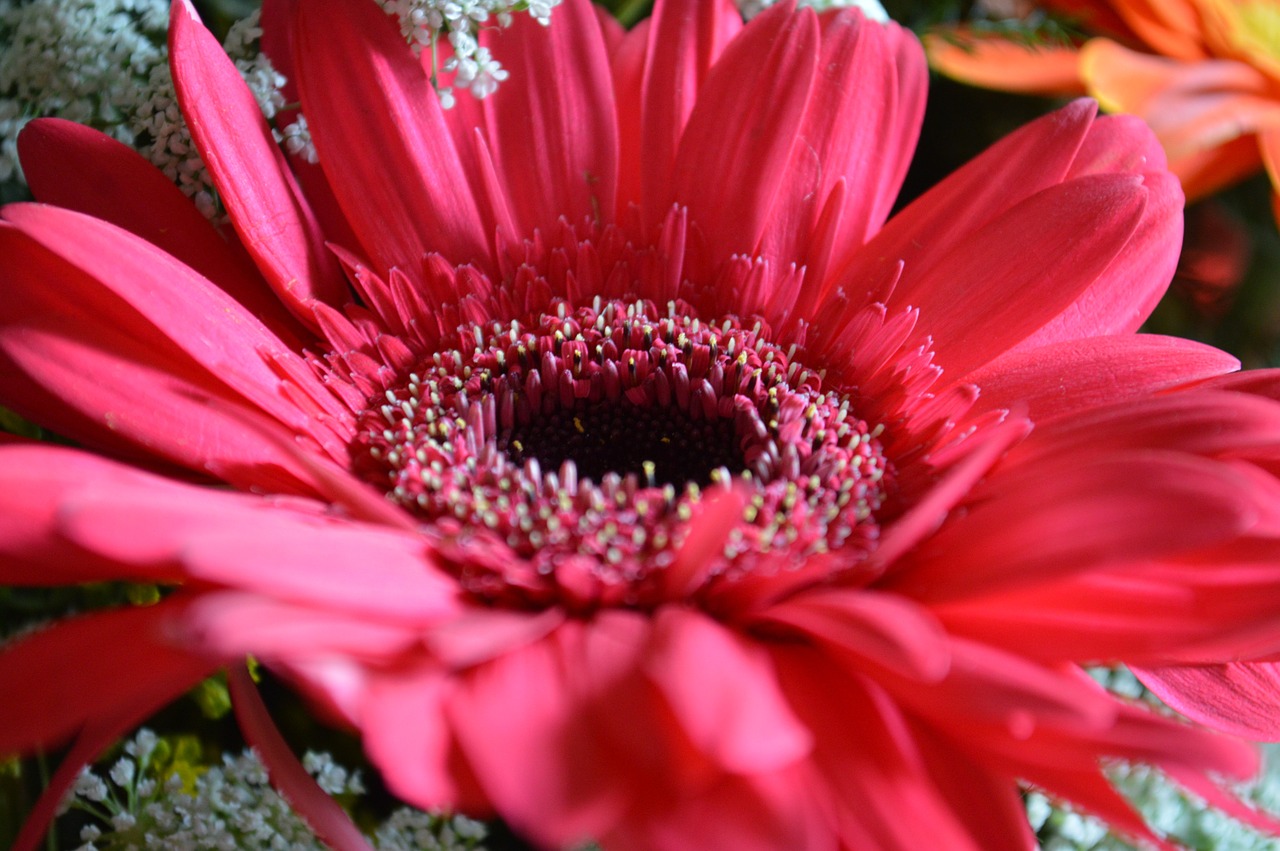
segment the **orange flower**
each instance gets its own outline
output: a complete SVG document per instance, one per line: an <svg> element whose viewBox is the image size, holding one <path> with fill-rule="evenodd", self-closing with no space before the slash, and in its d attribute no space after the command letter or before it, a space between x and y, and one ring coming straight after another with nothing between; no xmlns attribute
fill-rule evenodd
<svg viewBox="0 0 1280 851"><path fill-rule="evenodd" d="M1280 3L1264 0L1051 0L1040 5L1079 18L1093 36L1076 45L1029 47L1007 39L961 31L927 37L926 43L933 66L951 77L983 87L1047 94L1089 93L1109 111L1137 114L1153 127L1190 199L1201 198L1266 166L1274 187L1280 186ZM1280 201L1273 193L1273 203L1280 214Z"/></svg>

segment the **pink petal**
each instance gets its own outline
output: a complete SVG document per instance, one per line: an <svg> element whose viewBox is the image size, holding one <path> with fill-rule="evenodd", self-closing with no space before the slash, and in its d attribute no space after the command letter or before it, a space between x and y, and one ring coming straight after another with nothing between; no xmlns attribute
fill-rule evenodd
<svg viewBox="0 0 1280 851"><path fill-rule="evenodd" d="M671 0L656 3L653 14L646 24L642 77L640 82L639 125L636 129L634 158L623 157L623 163L636 162L645 223L656 224L665 216L673 200L671 183L679 144L687 122L710 70L743 26L737 7L727 0L714 0L698 3ZM620 138L625 147L630 140L625 134Z"/></svg>
<svg viewBox="0 0 1280 851"><path fill-rule="evenodd" d="M462 793L455 778L461 759L444 714L452 680L435 666L421 666L410 670L401 668L374 678L365 697L360 719L365 750L397 795L423 808L457 808Z"/></svg>
<svg viewBox="0 0 1280 851"><path fill-rule="evenodd" d="M1257 516L1239 478L1221 464L1163 453L1097 453L1082 457L1070 454L1051 463L1022 468L1020 473L989 477L971 508L918 547L892 583L893 589L921 600L943 600L980 594L991 589L1037 583L1045 578L1182 553L1227 540L1248 529Z"/></svg>
<svg viewBox="0 0 1280 851"><path fill-rule="evenodd" d="M1078 412L1108 402L1119 402L1141 397L1182 384L1238 370L1240 362L1223 351L1188 340L1150 335L1130 335L1069 340L1042 346L1021 345L971 373L967 379L980 387L979 408L988 410L1025 404L1033 420Z"/></svg>
<svg viewBox="0 0 1280 851"><path fill-rule="evenodd" d="M682 726L694 743L730 772L749 774L778 770L806 756L812 744L811 737L789 708L779 687L769 658L759 646L701 614L676 607L664 607L655 617L653 641L645 661L645 670L662 691Z"/></svg>
<svg viewBox="0 0 1280 851"><path fill-rule="evenodd" d="M794 13L788 4L780 4L759 15L728 47L707 78L689 119L677 153L673 180L675 201L688 206L692 228L702 234L703 275L734 253L753 254L769 220L769 215L786 173L786 167L798 135L814 77L818 47L817 23L811 12Z"/></svg>
<svg viewBox="0 0 1280 851"><path fill-rule="evenodd" d="M0 480L6 484L0 491L0 583L8 585L56 585L95 581L129 579L142 582L173 581L179 578L178 571L170 567L128 565L71 544L59 532L60 510L69 495L81 489L88 482L100 482L110 491L138 486L162 491L177 486L167 480L77 450L26 441L0 446Z"/></svg>
<svg viewBox="0 0 1280 851"><path fill-rule="evenodd" d="M601 838L602 845L613 851L685 851L692 848L721 848L736 851L774 851L785 848L809 851L836 851L837 842L823 808L822 789L803 768L792 768L785 771L747 776L724 776L713 786L656 813L647 813L630 818L620 830Z"/></svg>
<svg viewBox="0 0 1280 851"><path fill-rule="evenodd" d="M897 261L904 261L917 279L937 265L942 254L1015 205L1062 181L1089 131L1097 105L1081 99L1010 134L931 189L891 219L865 249L852 257L849 266L830 277L848 281L878 281ZM901 293L903 304L920 304L919 295L912 289ZM849 295L857 301L862 292L851 290ZM929 234L929 240L920 242L920 234Z"/></svg>
<svg viewBox="0 0 1280 851"><path fill-rule="evenodd" d="M632 792L627 789L630 769L626 762L613 762L606 749L583 724L577 696L568 688L562 647L581 642L581 628L570 621L550 637L515 650L472 670L447 697L445 715L482 789L504 819L521 832L552 847L571 846L603 833L624 812Z"/></svg>
<svg viewBox="0 0 1280 851"><path fill-rule="evenodd" d="M562 215L573 224L613 212L616 203L618 141L616 111L609 64L597 12L588 0L566 0L556 10L556 24L546 28L527 15L516 15L511 27L497 32L490 44L512 76L486 103L488 139L500 174L509 190L509 202L522 237L532 236L533 228L551 228Z"/></svg>
<svg viewBox="0 0 1280 851"><path fill-rule="evenodd" d="M468 609L457 616L431 629L423 638L433 656L445 665L455 669L467 668L496 657L543 638L565 621L565 612L552 607L539 613L476 607Z"/></svg>
<svg viewBox="0 0 1280 851"><path fill-rule="evenodd" d="M319 0L297 4L295 56L303 111L307 115L322 166L341 205L381 275L393 267L416 270L427 251L441 252L454 264L482 261L489 256L488 237L465 177L468 170L448 131L438 100L421 67L401 37L392 18L372 4ZM353 116L352 104L362 105Z"/></svg>
<svg viewBox="0 0 1280 851"><path fill-rule="evenodd" d="M856 660L855 664L868 664L872 670L888 668L903 676L929 681L940 680L950 668L950 642L940 623L924 608L905 598L872 590L821 589L796 596L771 607L758 617L766 623L783 624L801 631L806 639L826 645L829 652L849 654Z"/></svg>
<svg viewBox="0 0 1280 851"><path fill-rule="evenodd" d="M895 519L883 533L878 546L868 558L867 572L872 574L883 571L892 573L898 569L897 561L938 528L954 506L966 497L976 482L985 476L995 462L1016 442L1024 437L1031 429L1031 423L1022 417L1013 417L970 439L981 441L970 447L962 459L950 469L909 509L900 517Z"/></svg>
<svg viewBox="0 0 1280 851"><path fill-rule="evenodd" d="M247 670L241 664L228 669L228 683L237 720L246 739L261 759L273 784L313 831L320 840L336 851L372 851L371 847L339 804L319 787L316 781L304 769L275 726Z"/></svg>
<svg viewBox="0 0 1280 851"><path fill-rule="evenodd" d="M1009 455L1008 467L1049 463L1060 457L1083 457L1096 451L1162 449L1209 457L1277 456L1275 437L1280 429L1280 406L1272 400L1244 394L1195 388L1159 397L1099 405L1093 409L1067 414L1041 424L1028 440ZM1260 498L1266 491L1250 488Z"/></svg>
<svg viewBox="0 0 1280 851"><path fill-rule="evenodd" d="M236 658L250 655L267 662L277 659L289 662L308 657L321 659L332 656L380 661L393 658L419 644L418 628L370 619L354 613L301 606L246 592L228 591L203 593L187 608L182 629L185 637L195 645L226 658Z"/></svg>
<svg viewBox="0 0 1280 851"><path fill-rule="evenodd" d="M1135 668L1134 672L1164 703L1183 715L1217 730L1252 740L1280 741L1280 665L1273 662L1242 662L1200 666Z"/></svg>
<svg viewBox="0 0 1280 851"><path fill-rule="evenodd" d="M176 564L187 578L277 596L284 599L423 625L454 615L459 609L457 582L437 569L420 536L349 521L342 521L321 514L316 503L302 501L282 502L196 487L155 487L142 480L131 486L81 488L61 502L57 528L69 541L101 557L142 568L170 570Z"/></svg>
<svg viewBox="0 0 1280 851"><path fill-rule="evenodd" d="M4 214L30 241L9 227L0 231L0 240L8 241L22 261L7 268L11 291L0 313L0 349L36 382L58 390L79 417L90 417L173 461L218 473L224 468L247 467L265 456L284 469L293 466L245 430L226 423L226 409L254 405L302 434L317 428L320 442L332 434L277 391L282 381L261 356L298 360L296 355L231 298L195 272L149 244L102 221L59 208L22 203L6 207ZM321 398L329 394L304 365L293 380L314 383L309 392Z"/></svg>
<svg viewBox="0 0 1280 851"><path fill-rule="evenodd" d="M1165 159L1161 148L1140 120L1132 116L1108 116L1095 121L1069 173L1069 178L1089 174L1140 173L1148 195L1143 217L1129 242L1090 288L1068 309L1021 344L1022 348L1081 337L1134 332L1145 321L1165 290L1177 264L1182 239L1184 195L1176 177L1165 172Z"/></svg>
<svg viewBox="0 0 1280 851"><path fill-rule="evenodd" d="M800 716L816 737L812 763L832 793L831 800L842 838L859 837L861 846L896 851L930 848L976 851L983 846L960 822L934 786L903 714L872 681L848 676L833 676L829 659L815 651L787 648L775 652L775 662L785 689Z"/></svg>
<svg viewBox="0 0 1280 851"><path fill-rule="evenodd" d="M818 71L799 134L803 142L793 148L787 174L761 247L761 254L825 267L827 258L813 256L810 238L823 207L839 180L848 184L832 241L843 259L878 230L887 217L909 163L922 120L927 79L926 62L918 41L895 25L866 21L859 12L848 10L823 16Z"/></svg>
<svg viewBox="0 0 1280 851"><path fill-rule="evenodd" d="M62 119L38 119L26 125L19 137L19 149L25 177L38 201L81 212L116 225L159 247L220 287L291 344L297 341L304 330L284 309L250 263L232 251L223 238L164 174L131 148L94 129Z"/></svg>
<svg viewBox="0 0 1280 851"><path fill-rule="evenodd" d="M372 527L313 524L303 519L289 522L268 511L255 518L246 517L234 528L211 528L182 540L179 557L186 573L193 578L273 595L299 602L336 607L346 611L418 624L429 624L455 615L459 606L457 582L435 568L420 539L415 536L388 532Z"/></svg>
<svg viewBox="0 0 1280 851"><path fill-rule="evenodd" d="M243 428L227 411L247 402L153 325L95 279L74 268L12 227L0 223L0 244L16 262L3 269L7 297L0 302L0 388L13 410L69 437L108 449L124 449L127 456L172 462L242 484L277 491L307 490L298 477L290 474L291 463ZM218 295L212 300L249 322L257 321L205 281L202 286ZM117 281L136 288L155 285L150 273L145 279L125 278ZM44 212L77 218L77 224L97 221L47 207ZM192 274L192 300L199 305L201 281ZM136 247L121 239L112 254L117 256ZM200 339L182 335L183 341L198 348ZM287 411L285 404L274 402L276 411ZM70 328L83 339L67 337ZM220 352L206 350L207 356L220 357Z"/></svg>
<svg viewBox="0 0 1280 851"><path fill-rule="evenodd" d="M302 322L309 322L312 315L306 304L313 299L332 304L342 304L349 298L340 270L323 245L324 237L290 172L253 95L214 36L200 24L187 0L172 4L169 37L170 58L177 97L199 153L209 171L239 237L278 296Z"/></svg>
<svg viewBox="0 0 1280 851"><path fill-rule="evenodd" d="M1121 251L1127 251L1130 238L1143 218L1147 192L1137 177L1122 175L1086 176L1039 192L969 233L964 240L936 253L937 263L921 272L908 263L890 304L916 306L933 339L938 362L953 383L1013 346L1072 306L1095 282Z"/></svg>

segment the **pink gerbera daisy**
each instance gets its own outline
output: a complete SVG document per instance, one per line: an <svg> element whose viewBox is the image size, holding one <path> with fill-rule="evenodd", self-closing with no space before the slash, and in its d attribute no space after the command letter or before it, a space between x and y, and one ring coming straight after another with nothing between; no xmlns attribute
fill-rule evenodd
<svg viewBox="0 0 1280 851"><path fill-rule="evenodd" d="M566 847L592 837L609 849L1032 849L1019 786L1028 782L1160 844L1104 780L1104 760L1153 762L1199 793L1224 801L1208 776L1246 777L1257 768L1252 748L1115 698L1082 673L1081 664L1180 665L1275 652L1280 518L1280 375L1223 378L1237 362L1205 345L1133 333L1166 287L1178 254L1182 195L1149 131L1080 101L1012 135L884 224L919 127L927 77L919 44L895 25L778 5L745 27L729 2L660 1L652 18L627 34L583 0L565 0L550 28L521 20L492 40L512 78L491 98L444 111L393 22L371 2L267 0L267 44L296 86L321 164L286 163L230 62L183 2L174 4L170 44L179 99L235 231L219 235L161 175L121 145L76 124L37 120L20 139L24 170L40 203L6 206L0 231L0 399L24 415L101 453L15 441L0 448L0 580L21 585L124 579L174 587L162 603L71 618L0 651L0 738L0 753L75 741L22 845L27 848L84 759L210 672L250 653L363 738L370 758L404 800L503 818L541 847ZM357 831L302 781L243 673L232 671L239 715L276 778L333 845L360 847Z"/></svg>

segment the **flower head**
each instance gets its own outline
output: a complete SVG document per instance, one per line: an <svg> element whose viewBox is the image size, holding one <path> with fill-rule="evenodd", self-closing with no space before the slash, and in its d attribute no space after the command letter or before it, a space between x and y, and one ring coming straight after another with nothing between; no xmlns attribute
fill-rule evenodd
<svg viewBox="0 0 1280 851"><path fill-rule="evenodd" d="M1105 782L1104 759L1154 762L1200 794L1223 797L1207 777L1255 771L1253 750L1115 697L1081 672L1081 663L1120 661L1151 668L1271 653L1275 648L1277 375L1228 376L1236 361L1200 344L1133 333L1165 288L1177 257L1182 195L1148 130L1079 102L1012 135L885 223L920 123L926 74L919 44L894 25L778 4L745 25L731 3L659 2L651 20L624 34L581 0L565 0L551 28L520 18L490 41L513 75L492 98L444 110L396 26L374 3L311 0L266 8L295 51L271 60L296 85L320 164L285 163L240 75L183 3L174 4L171 38L176 93L236 232L228 244L139 158L74 124L35 121L21 139L24 164L41 204L5 207L0 309L0 398L23 414L108 455L21 442L0 448L0 578L13 583L65 583L107 577L176 585L158 605L86 615L24 639L0 654L0 683L26 696L0 708L0 752L78 736L55 791L74 781L76 763L212 669L250 653L298 687L329 717L356 727L391 788L415 805L500 815L536 842L559 847L594 838L610 848L1033 848L1018 782L1074 802L1136 836L1154 839ZM304 785L245 677L231 677L238 715L278 783ZM336 845L362 842L328 810L311 823ZM92 646L99 664L71 662Z"/></svg>

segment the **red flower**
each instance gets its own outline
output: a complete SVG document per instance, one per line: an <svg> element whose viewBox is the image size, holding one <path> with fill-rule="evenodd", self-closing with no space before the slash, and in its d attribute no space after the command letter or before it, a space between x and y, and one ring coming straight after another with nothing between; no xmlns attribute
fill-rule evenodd
<svg viewBox="0 0 1280 851"><path fill-rule="evenodd" d="M1133 333L1165 288L1178 254L1182 196L1153 138L1135 119L1096 117L1081 101L1012 135L883 225L919 128L926 74L919 45L896 26L778 6L744 27L729 3L660 2L651 20L625 35L582 0L567 0L550 29L521 21L494 40L511 78L492 99L443 112L392 23L370 2L268 3L271 44L295 47L294 79L324 169L285 163L230 64L181 2L173 7L172 56L179 97L236 232L225 243L159 175L115 142L67 122L34 121L21 140L24 169L41 203L3 209L0 398L26 416L116 458L31 442L0 448L0 580L31 585L117 578L177 586L160 605L76 617L11 645L1 660L0 753L78 738L49 802L98 748L216 667L251 652L336 719L355 726L392 789L411 802L500 815L539 844L565 847L590 836L613 848L1034 848L1017 785L1026 780L1152 839L1101 774L1101 759L1144 760L1211 796L1208 774L1243 777L1257 768L1251 748L1113 698L1080 671L1080 663L1194 664L1274 651L1280 408L1272 372L1232 383L1233 358L1200 344ZM250 685L232 676L244 726L303 808L326 803L302 791ZM335 845L360 842L336 812L309 814Z"/></svg>

